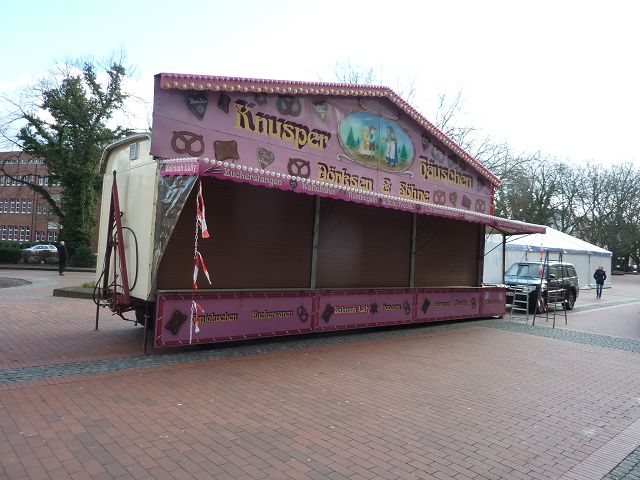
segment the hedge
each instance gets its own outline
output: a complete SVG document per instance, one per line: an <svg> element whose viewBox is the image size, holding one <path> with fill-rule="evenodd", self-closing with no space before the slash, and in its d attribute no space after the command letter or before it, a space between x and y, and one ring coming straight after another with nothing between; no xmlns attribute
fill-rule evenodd
<svg viewBox="0 0 640 480"><path fill-rule="evenodd" d="M69 266L78 267L96 267L96 260L97 256L92 252L91 248L87 247L79 247L74 253L69 260Z"/></svg>
<svg viewBox="0 0 640 480"><path fill-rule="evenodd" d="M5 264L16 264L20 262L22 258L22 252L21 248L4 246L0 248L0 263Z"/></svg>

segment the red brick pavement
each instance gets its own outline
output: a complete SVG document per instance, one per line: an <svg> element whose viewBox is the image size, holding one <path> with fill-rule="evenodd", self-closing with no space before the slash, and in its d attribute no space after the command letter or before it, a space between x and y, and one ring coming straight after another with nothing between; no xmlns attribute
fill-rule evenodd
<svg viewBox="0 0 640 480"><path fill-rule="evenodd" d="M412 336L394 336L347 344L325 345L273 353L31 383L0 390L0 478L13 479L351 479L556 479L582 465L594 466L594 456L640 418L640 364L638 354L485 328L469 323L463 327ZM0 368L28 365L138 354L141 329L105 319L99 332L93 332L93 303L83 300L46 297L46 285L38 298L39 287L21 291L13 301L0 290L0 302L10 301L8 317L2 316L3 336ZM74 283L69 274L58 281Z"/></svg>
<svg viewBox="0 0 640 480"><path fill-rule="evenodd" d="M600 334L627 338L640 339L640 275L626 275L620 276L616 275L612 277L613 287L605 289L601 299L595 299L595 289L582 289L576 304L576 310L568 313L568 324L564 325L564 315L556 315L556 328L568 329ZM543 317L536 320L536 325L551 325L553 320ZM623 305L615 304L620 302L631 302Z"/></svg>
<svg viewBox="0 0 640 480"><path fill-rule="evenodd" d="M64 276L59 276L57 271L17 271L0 270L0 276L26 279L33 282L30 286L0 289L0 304L2 308L2 340L0 344L0 368L9 368L83 361L99 358L111 358L139 354L142 350L141 327L135 328L131 324L111 315L108 310L101 309L99 325L99 330L95 332L95 306L91 300L51 296L55 287L80 286L85 282L94 280L94 273L66 272Z"/></svg>

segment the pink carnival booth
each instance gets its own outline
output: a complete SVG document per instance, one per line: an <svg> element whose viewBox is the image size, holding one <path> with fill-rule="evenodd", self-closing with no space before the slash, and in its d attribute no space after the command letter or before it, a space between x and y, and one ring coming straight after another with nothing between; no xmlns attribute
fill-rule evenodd
<svg viewBox="0 0 640 480"><path fill-rule="evenodd" d="M493 199L499 180L387 87L295 82L161 73L156 76L150 155L156 162L156 192L149 216L154 222L148 289L136 295L105 283L105 294L113 294L119 310L153 311L156 347L399 324L497 316L505 314L505 289L499 285L484 285L482 279L485 234L490 231L504 234L544 232L544 227L493 217Z"/></svg>

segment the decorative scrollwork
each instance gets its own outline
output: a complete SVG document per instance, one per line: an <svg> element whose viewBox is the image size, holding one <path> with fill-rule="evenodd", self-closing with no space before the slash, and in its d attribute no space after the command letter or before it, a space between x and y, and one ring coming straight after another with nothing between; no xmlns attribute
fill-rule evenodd
<svg viewBox="0 0 640 480"><path fill-rule="evenodd" d="M301 305L297 308L296 312L301 322L305 322L308 320L309 316L308 312L304 306L305 305Z"/></svg>
<svg viewBox="0 0 640 480"><path fill-rule="evenodd" d="M405 300L403 303L403 310L405 314L405 315L409 315L411 312L411 307L408 301Z"/></svg>

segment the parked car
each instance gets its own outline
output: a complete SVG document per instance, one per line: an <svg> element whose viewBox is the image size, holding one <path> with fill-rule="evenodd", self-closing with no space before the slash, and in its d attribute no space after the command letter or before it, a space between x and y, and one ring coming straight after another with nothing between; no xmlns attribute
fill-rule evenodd
<svg viewBox="0 0 640 480"><path fill-rule="evenodd" d="M55 263L58 259L58 251L55 245L47 244L43 244L41 245L35 245L31 247L23 249L24 261L27 263Z"/></svg>
<svg viewBox="0 0 640 480"><path fill-rule="evenodd" d="M505 274L507 304L512 304L516 291L526 292L529 312L545 313L550 303L559 303L567 310L572 310L579 293L579 279L574 265L564 262L549 262L541 272L541 264L537 262L520 262L512 264Z"/></svg>

